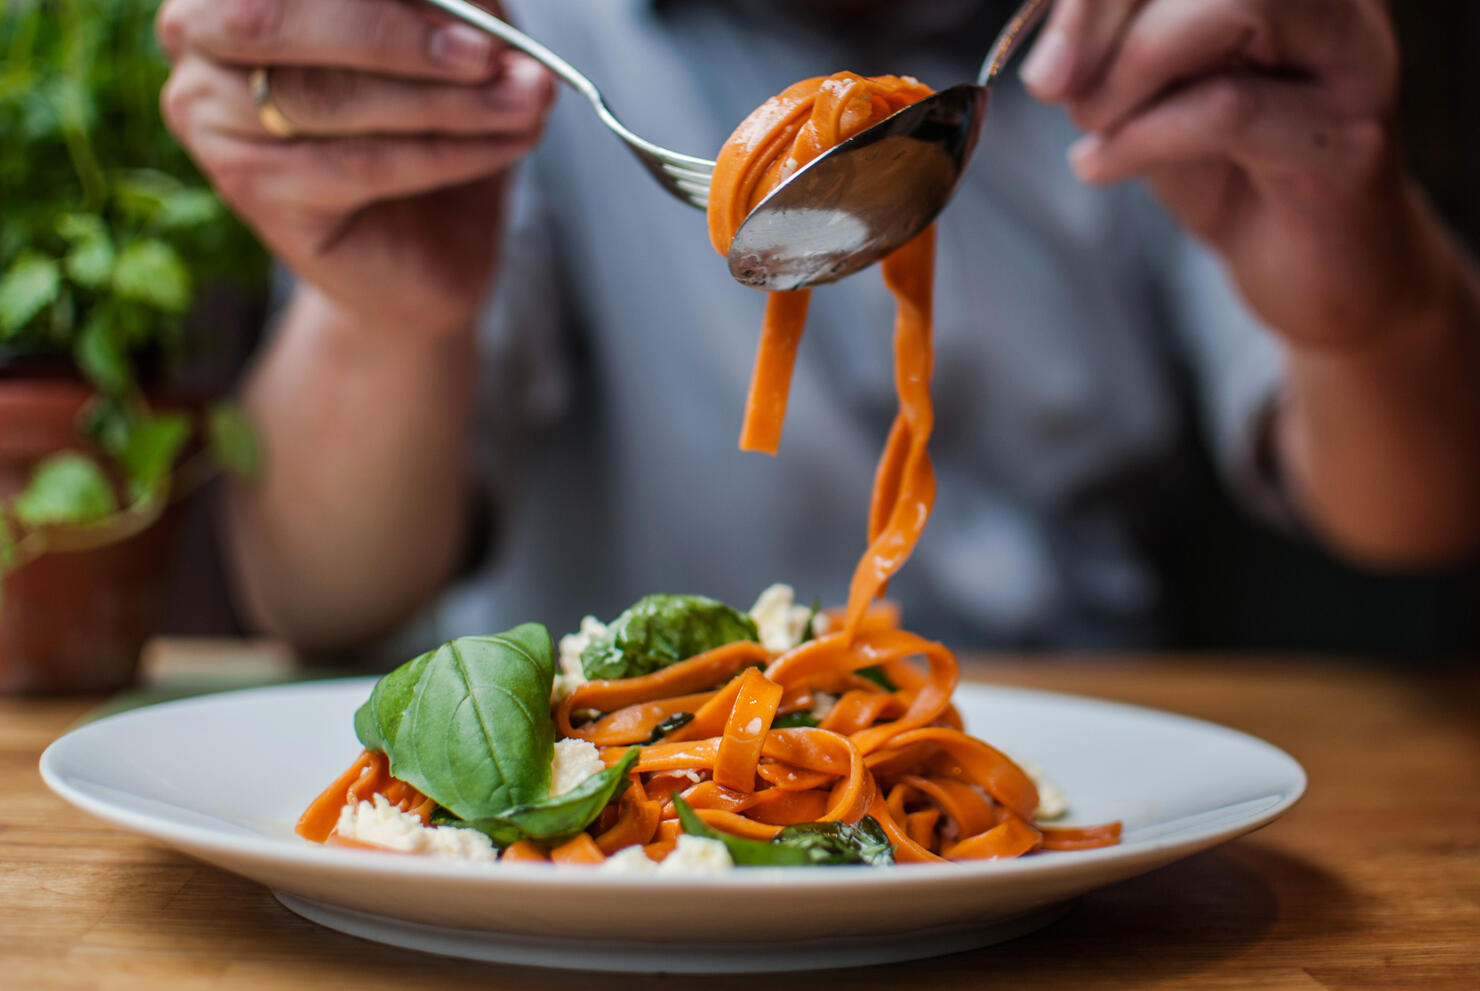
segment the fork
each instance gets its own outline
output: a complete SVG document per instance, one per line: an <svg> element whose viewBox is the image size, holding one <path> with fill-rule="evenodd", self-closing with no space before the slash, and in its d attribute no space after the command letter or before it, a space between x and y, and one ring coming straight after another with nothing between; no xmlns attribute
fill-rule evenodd
<svg viewBox="0 0 1480 991"><path fill-rule="evenodd" d="M589 79L552 51L510 25L466 0L423 0L456 18L493 35L538 61L587 98L602 122L628 146L642 164L664 189L684 202L701 210L707 209L709 190L715 165L715 161L678 153L647 141L623 125L606 103L597 87Z"/></svg>

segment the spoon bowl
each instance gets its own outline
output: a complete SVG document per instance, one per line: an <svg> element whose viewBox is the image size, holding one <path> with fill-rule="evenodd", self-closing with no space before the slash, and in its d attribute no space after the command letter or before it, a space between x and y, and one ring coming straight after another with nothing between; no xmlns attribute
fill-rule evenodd
<svg viewBox="0 0 1480 991"><path fill-rule="evenodd" d="M819 156L771 192L744 220L733 237L728 254L730 273L740 283L772 291L798 290L836 281L877 261L901 247L931 224L955 193L980 137L990 89L1005 65L1049 7L1050 0L1026 0L999 35L982 66L977 83L953 86L908 106Z"/></svg>
<svg viewBox="0 0 1480 991"><path fill-rule="evenodd" d="M986 88L968 84L951 87L915 103L831 149L772 191L744 220L731 242L728 258L731 275L742 284L773 291L794 290L836 281L877 261L907 242L931 223L954 194L979 138L987 99Z"/></svg>

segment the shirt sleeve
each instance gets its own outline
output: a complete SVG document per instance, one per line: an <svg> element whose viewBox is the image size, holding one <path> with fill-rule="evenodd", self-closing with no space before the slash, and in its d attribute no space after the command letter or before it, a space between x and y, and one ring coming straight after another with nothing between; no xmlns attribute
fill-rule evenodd
<svg viewBox="0 0 1480 991"><path fill-rule="evenodd" d="M1219 258L1208 249L1166 221L1168 236L1158 264L1172 344L1190 376L1206 443L1224 480L1244 506L1266 520L1289 527L1296 520L1292 505L1269 446L1269 428L1286 386L1285 354L1279 341L1244 304Z"/></svg>

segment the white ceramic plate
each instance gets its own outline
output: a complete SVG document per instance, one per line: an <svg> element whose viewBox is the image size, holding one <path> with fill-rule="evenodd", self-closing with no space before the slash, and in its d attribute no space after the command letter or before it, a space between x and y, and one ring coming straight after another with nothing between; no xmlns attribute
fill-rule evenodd
<svg viewBox="0 0 1480 991"><path fill-rule="evenodd" d="M355 935L433 952L523 964L600 969L691 971L780 970L866 964L962 950L1015 936L1054 918L1066 899L1151 869L1263 826L1289 808L1305 790L1305 774L1291 756L1255 738L1212 724L1147 709L1035 691L962 685L956 700L970 730L1009 753L1035 761L1069 795L1071 823L1125 822L1123 844L1107 849L1046 854L1005 862L862 868L747 869L697 878L610 875L548 865L458 863L309 844L290 832L299 813L359 752L350 719L374 680L356 679L241 691L164 704L106 718L65 735L43 753L40 772L53 791L83 810L271 887L285 906L313 920Z"/></svg>

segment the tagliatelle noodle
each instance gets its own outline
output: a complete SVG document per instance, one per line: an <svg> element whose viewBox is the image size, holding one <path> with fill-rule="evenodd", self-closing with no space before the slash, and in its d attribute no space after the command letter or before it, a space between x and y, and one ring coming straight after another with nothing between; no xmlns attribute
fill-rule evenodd
<svg viewBox="0 0 1480 991"><path fill-rule="evenodd" d="M639 677L583 683L554 709L558 735L592 742L609 768L634 744L642 747L627 790L586 832L553 849L525 840L504 850L503 859L593 863L634 844L659 861L673 850L680 830L672 797L680 793L708 826L736 836L767 841L787 825L823 821L856 822L867 814L880 823L899 863L1015 857L1042 849L1081 849L1119 842L1119 823L1085 828L1035 827L1038 790L1016 763L965 731L951 700L959 675L954 655L945 647L899 628L899 609L879 598L920 537L935 500L935 478L926 446L934 424L930 396L935 235L931 227L882 261L882 274L898 305L894 331L895 386L900 406L877 469L868 513L868 547L854 571L845 608L827 612L828 633L776 654L753 642L732 643ZM723 255L742 221L771 190L819 154L931 92L914 79L841 74L799 82L749 115L721 149L710 193L709 226L712 244ZM776 453L810 292L772 293L768 301L741 434L741 448ZM304 813L315 839L330 822L330 806L357 787L394 788L357 764ZM833 698L819 725L776 728L777 718L815 710L825 695ZM693 718L650 743L661 725L682 713Z"/></svg>

